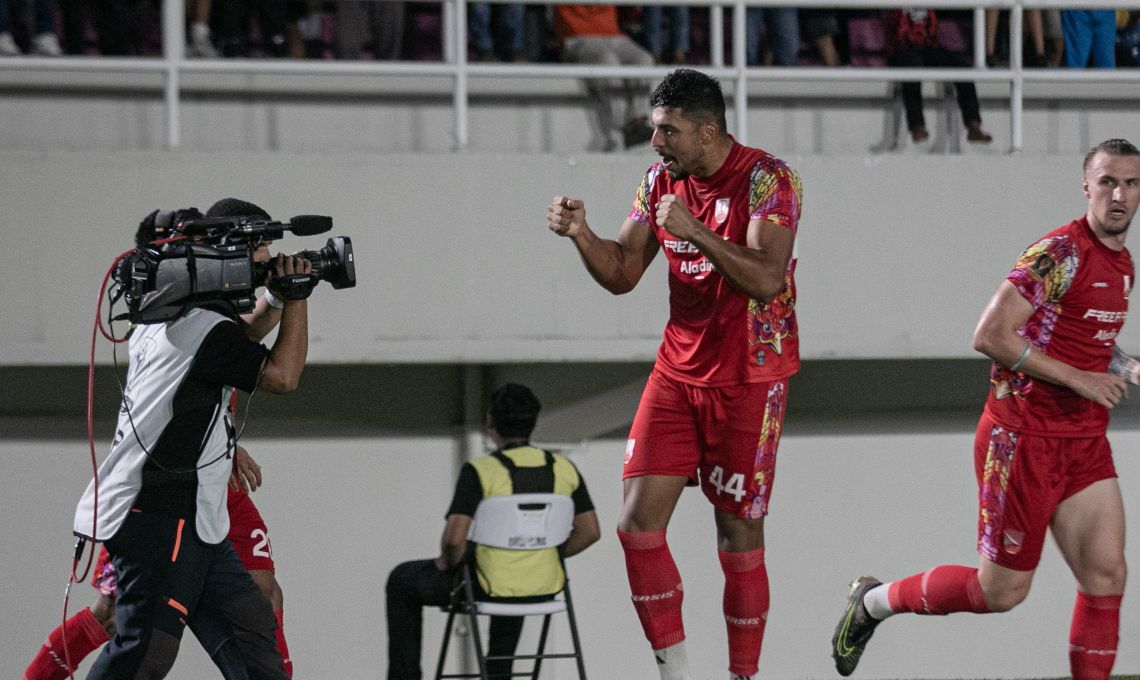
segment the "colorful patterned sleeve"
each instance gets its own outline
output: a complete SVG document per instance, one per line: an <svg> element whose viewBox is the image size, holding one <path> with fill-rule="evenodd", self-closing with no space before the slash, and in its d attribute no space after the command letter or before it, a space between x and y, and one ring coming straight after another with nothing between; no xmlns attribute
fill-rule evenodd
<svg viewBox="0 0 1140 680"><path fill-rule="evenodd" d="M642 224L650 226L650 197L653 185L663 166L660 162L650 167L645 174L637 189L629 217Z"/></svg>
<svg viewBox="0 0 1140 680"><path fill-rule="evenodd" d="M1007 278L1018 290L1024 298L1032 304L1035 309L1045 304L1056 304L1068 289L1076 273L1079 259L1076 247L1072 240L1066 236L1046 237L1028 247L1021 255Z"/></svg>
<svg viewBox="0 0 1140 680"><path fill-rule="evenodd" d="M749 208L751 220L762 220L785 226L796 231L801 212L802 187L799 175L782 161L772 156L767 156L756 163L753 167L751 179L751 192Z"/></svg>

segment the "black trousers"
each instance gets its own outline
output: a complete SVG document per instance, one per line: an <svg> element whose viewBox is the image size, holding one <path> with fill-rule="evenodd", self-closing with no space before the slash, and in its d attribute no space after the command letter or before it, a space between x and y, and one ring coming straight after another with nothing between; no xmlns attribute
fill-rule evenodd
<svg viewBox="0 0 1140 680"><path fill-rule="evenodd" d="M958 55L941 47L919 46L898 47L888 62L895 67L951 67L959 68L968 66ZM902 82L902 93L908 128L913 129L925 126L920 82ZM965 124L979 123L981 119L976 89L972 81L954 82L958 104Z"/></svg>
<svg viewBox="0 0 1140 680"><path fill-rule="evenodd" d="M276 620L269 602L254 583L227 539L216 545L203 544L196 536L193 520L157 513L130 512L116 535L105 543L116 571L119 594L116 604L116 635L104 649L91 669L88 680L128 678L164 678L174 664L184 629L189 626L228 680L287 680L281 657L276 648Z"/></svg>
<svg viewBox="0 0 1140 680"><path fill-rule="evenodd" d="M386 587L386 602L389 643L389 657L388 680L422 680L421 663L423 606L444 607L449 604L452 590L458 583L457 570L442 572L437 569L433 560L418 560L401 563L390 573ZM512 655L517 647L523 624L523 617L491 616L487 656ZM513 668L510 661L488 662L488 675L492 678L509 678Z"/></svg>

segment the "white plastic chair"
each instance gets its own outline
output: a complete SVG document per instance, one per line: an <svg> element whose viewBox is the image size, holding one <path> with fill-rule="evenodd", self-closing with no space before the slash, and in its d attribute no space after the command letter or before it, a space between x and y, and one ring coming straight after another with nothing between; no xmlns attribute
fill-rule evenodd
<svg viewBox="0 0 1140 680"><path fill-rule="evenodd" d="M436 674L436 680L447 678L480 678L487 680L487 660L533 660L531 672L513 672L513 676L529 675L533 680L537 680L543 659L568 658L576 659L579 680L586 680L586 676L567 574L562 590L551 600L514 602L504 598L487 601L477 599L475 589L475 567L473 558L463 565L462 582L450 608ZM574 504L569 496L551 493L533 493L491 497L482 500L476 510L468 540L484 546L512 550L540 550L557 547L561 561L561 547L571 533L574 516ZM478 625L478 615L515 616L544 616L536 653L532 654L515 654L508 657L487 657L484 649ZM478 666L478 673L443 673L454 621L457 615L468 615ZM566 612L574 650L564 653L547 653L545 649L552 616L560 612Z"/></svg>

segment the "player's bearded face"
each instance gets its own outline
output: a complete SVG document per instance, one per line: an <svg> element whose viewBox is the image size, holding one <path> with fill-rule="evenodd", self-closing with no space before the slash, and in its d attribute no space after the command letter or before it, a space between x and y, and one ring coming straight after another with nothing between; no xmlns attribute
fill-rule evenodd
<svg viewBox="0 0 1140 680"><path fill-rule="evenodd" d="M1140 156L1119 156L1101 152L1094 157L1085 174L1084 187L1089 200L1089 214L1103 233L1112 236L1125 234L1140 205Z"/></svg>
<svg viewBox="0 0 1140 680"><path fill-rule="evenodd" d="M704 151L699 139L699 125L682 114L680 110L655 107L651 116L654 131L651 143L657 153L661 156L663 165L672 180L682 179L692 174L700 176L699 172L703 166Z"/></svg>

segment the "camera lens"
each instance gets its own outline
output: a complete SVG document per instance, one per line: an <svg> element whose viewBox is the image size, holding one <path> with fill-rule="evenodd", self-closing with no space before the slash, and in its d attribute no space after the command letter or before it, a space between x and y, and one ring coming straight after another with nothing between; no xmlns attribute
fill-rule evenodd
<svg viewBox="0 0 1140 680"><path fill-rule="evenodd" d="M312 272L321 280L327 281L335 289L354 287L356 283L354 257L351 239L345 236L339 236L328 239L326 246L317 251L304 251L298 254L311 262L312 266Z"/></svg>

